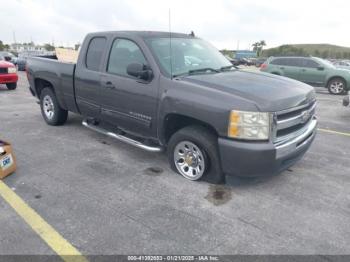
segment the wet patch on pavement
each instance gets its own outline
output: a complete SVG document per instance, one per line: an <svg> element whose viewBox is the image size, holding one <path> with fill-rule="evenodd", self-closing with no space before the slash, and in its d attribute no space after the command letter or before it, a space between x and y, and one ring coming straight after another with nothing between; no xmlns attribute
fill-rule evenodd
<svg viewBox="0 0 350 262"><path fill-rule="evenodd" d="M223 185L209 185L209 188L208 193L205 198L207 200L213 204L213 205L218 206L222 205L228 202L232 199L232 189L227 187Z"/></svg>

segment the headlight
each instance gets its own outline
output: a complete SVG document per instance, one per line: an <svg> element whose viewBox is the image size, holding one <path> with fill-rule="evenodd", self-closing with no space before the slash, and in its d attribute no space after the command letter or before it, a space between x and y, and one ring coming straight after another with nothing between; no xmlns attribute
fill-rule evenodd
<svg viewBox="0 0 350 262"><path fill-rule="evenodd" d="M264 112L255 112L239 111L233 110L230 114L228 130L228 137L240 139L255 140L268 140L270 133L270 113Z"/></svg>
<svg viewBox="0 0 350 262"><path fill-rule="evenodd" d="M16 73L17 71L15 67L9 67L8 69L8 73L11 74L12 73Z"/></svg>

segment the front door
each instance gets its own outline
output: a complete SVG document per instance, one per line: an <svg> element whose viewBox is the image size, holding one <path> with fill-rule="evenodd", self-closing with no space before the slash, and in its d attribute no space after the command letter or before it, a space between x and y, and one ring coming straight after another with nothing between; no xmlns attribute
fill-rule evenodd
<svg viewBox="0 0 350 262"><path fill-rule="evenodd" d="M317 62L307 58L302 58L302 66L300 70L300 81L314 85L318 85L321 86L324 84L326 76L326 72L325 71L326 69L319 64Z"/></svg>
<svg viewBox="0 0 350 262"><path fill-rule="evenodd" d="M101 77L101 86L103 90L102 94L103 98L101 101L101 113L102 119L125 130L139 134L145 137L156 137L156 120L158 89L158 82L153 79L147 81L136 78L127 74L127 68L130 63L139 63L149 65L140 47L134 42L128 39L118 38L113 41L109 57L106 70Z"/></svg>

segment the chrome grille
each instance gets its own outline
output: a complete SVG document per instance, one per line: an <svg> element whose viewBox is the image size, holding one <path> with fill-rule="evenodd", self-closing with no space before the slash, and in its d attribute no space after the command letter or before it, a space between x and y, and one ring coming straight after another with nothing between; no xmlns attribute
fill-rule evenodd
<svg viewBox="0 0 350 262"><path fill-rule="evenodd" d="M273 142L277 145L282 144L302 134L307 130L311 120L315 117L316 102L315 100L307 104L293 108L285 110L275 113L274 119L273 138Z"/></svg>

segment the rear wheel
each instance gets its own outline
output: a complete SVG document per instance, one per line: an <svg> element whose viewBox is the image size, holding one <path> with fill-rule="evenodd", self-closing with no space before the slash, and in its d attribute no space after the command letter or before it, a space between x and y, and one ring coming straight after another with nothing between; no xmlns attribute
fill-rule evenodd
<svg viewBox="0 0 350 262"><path fill-rule="evenodd" d="M17 87L17 83L7 83L6 85L8 90L15 90Z"/></svg>
<svg viewBox="0 0 350 262"><path fill-rule="evenodd" d="M344 80L340 78L335 78L331 80L330 80L327 86L329 93L336 95L338 95L342 94L346 92L346 84Z"/></svg>
<svg viewBox="0 0 350 262"><path fill-rule="evenodd" d="M40 101L41 111L43 117L47 124L55 126L59 125L63 125L66 121L68 116L68 111L60 107L55 94L52 90L51 88L44 88L41 93L40 97Z"/></svg>
<svg viewBox="0 0 350 262"><path fill-rule="evenodd" d="M217 137L205 128L200 126L189 126L178 131L170 138L168 146L168 158L171 168L176 172L180 174L187 179L195 181L198 180L204 180L213 183L220 183L224 182L224 176L222 172L217 143Z"/></svg>

